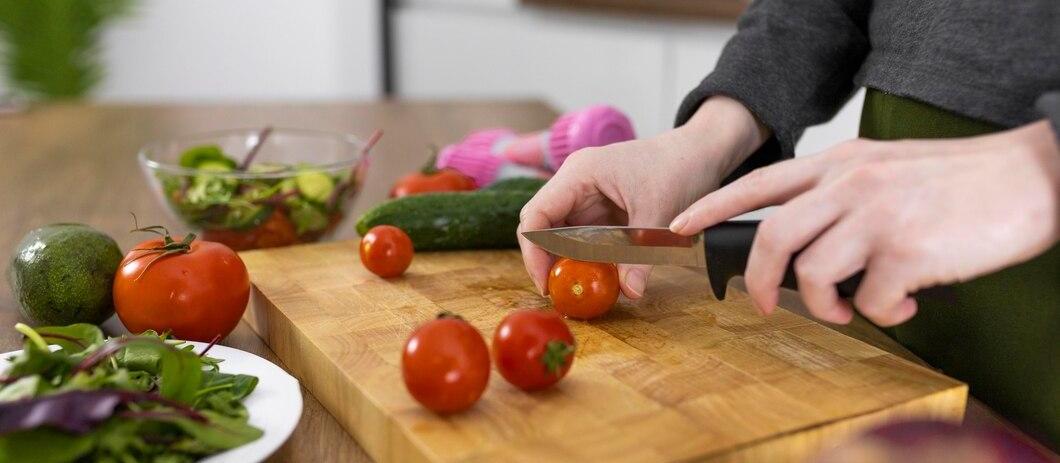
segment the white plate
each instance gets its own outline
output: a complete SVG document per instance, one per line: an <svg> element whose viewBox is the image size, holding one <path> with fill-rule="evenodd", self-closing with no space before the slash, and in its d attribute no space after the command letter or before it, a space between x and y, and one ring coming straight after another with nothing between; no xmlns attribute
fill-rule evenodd
<svg viewBox="0 0 1060 463"><path fill-rule="evenodd" d="M221 372L228 373L253 375L259 377L259 381L255 389L244 401L250 416L249 423L265 432L262 437L250 443L210 457L200 461L204 463L243 463L263 461L278 449L290 436L300 419L303 405L301 392L298 381L275 364L253 354L226 346L216 345L209 351L208 356L225 360L220 364ZM205 347L206 343L190 342L198 353ZM5 359L22 351L0 354L0 359ZM6 360L4 365L0 365L0 371L7 371Z"/></svg>

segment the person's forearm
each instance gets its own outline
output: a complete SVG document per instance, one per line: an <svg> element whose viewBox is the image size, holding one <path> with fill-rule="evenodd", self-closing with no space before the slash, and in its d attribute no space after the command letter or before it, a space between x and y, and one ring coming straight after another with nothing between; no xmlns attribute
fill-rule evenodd
<svg viewBox="0 0 1060 463"><path fill-rule="evenodd" d="M675 134L688 142L693 149L694 155L703 157L705 162L719 174L719 180L732 172L771 136L769 128L765 126L739 101L722 95L715 95L706 100L685 124L675 129Z"/></svg>
<svg viewBox="0 0 1060 463"><path fill-rule="evenodd" d="M1038 154L1036 157L1051 180L1055 197L1055 213L1054 218L1057 223L1055 239L1060 240L1060 142L1054 125L1047 120L1043 120L1017 129L1020 132L1025 134L1026 146L1033 152Z"/></svg>

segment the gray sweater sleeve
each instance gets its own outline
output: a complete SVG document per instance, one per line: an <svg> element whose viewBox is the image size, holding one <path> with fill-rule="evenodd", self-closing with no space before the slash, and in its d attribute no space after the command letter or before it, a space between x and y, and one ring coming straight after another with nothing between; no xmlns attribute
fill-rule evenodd
<svg viewBox="0 0 1060 463"><path fill-rule="evenodd" d="M1040 114L1049 120L1058 139L1060 142L1060 90L1046 93L1040 96L1036 102L1036 108Z"/></svg>
<svg viewBox="0 0 1060 463"><path fill-rule="evenodd" d="M766 164L794 155L794 145L806 127L830 120L854 92L854 78L870 48L866 30L871 1L866 0L755 0L739 20L737 33L726 45L716 67L681 103L676 120L678 127L688 121L706 98L716 94L726 95L742 102L764 124L772 130L773 136L734 173L734 177Z"/></svg>

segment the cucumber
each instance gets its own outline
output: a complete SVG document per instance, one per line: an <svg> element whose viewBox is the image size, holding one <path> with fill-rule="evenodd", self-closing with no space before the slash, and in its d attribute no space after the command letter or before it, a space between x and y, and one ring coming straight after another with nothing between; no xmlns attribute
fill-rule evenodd
<svg viewBox="0 0 1060 463"><path fill-rule="evenodd" d="M304 198L320 203L326 203L334 188L334 183L331 177L322 172L318 171L305 170L298 173L295 177L295 183Z"/></svg>
<svg viewBox="0 0 1060 463"><path fill-rule="evenodd" d="M377 206L363 215L357 222L357 232L363 236L371 227L387 224L398 227L409 235L416 251L506 248L517 246L516 231L519 221L519 212L537 191L480 190L469 192L448 192L413 195L388 201Z"/></svg>
<svg viewBox="0 0 1060 463"><path fill-rule="evenodd" d="M519 191L538 191L548 180L534 177L513 177L495 182L484 188L484 190L496 190Z"/></svg>

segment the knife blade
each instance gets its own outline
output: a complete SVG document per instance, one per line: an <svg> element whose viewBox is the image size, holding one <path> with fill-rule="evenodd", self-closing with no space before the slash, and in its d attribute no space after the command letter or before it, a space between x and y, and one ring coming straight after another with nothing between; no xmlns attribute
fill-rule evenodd
<svg viewBox="0 0 1060 463"><path fill-rule="evenodd" d="M582 261L650 265L669 265L702 268L707 275L716 299L724 299L728 282L734 276L743 274L759 221L729 221L714 226L697 235L689 236L676 235L665 228L654 228L611 226L583 226L546 229L523 232L523 236L536 245L553 254ZM841 297L853 297L862 277L859 273L836 285ZM792 264L795 260L794 255L786 270L782 286L797 290L797 282Z"/></svg>

